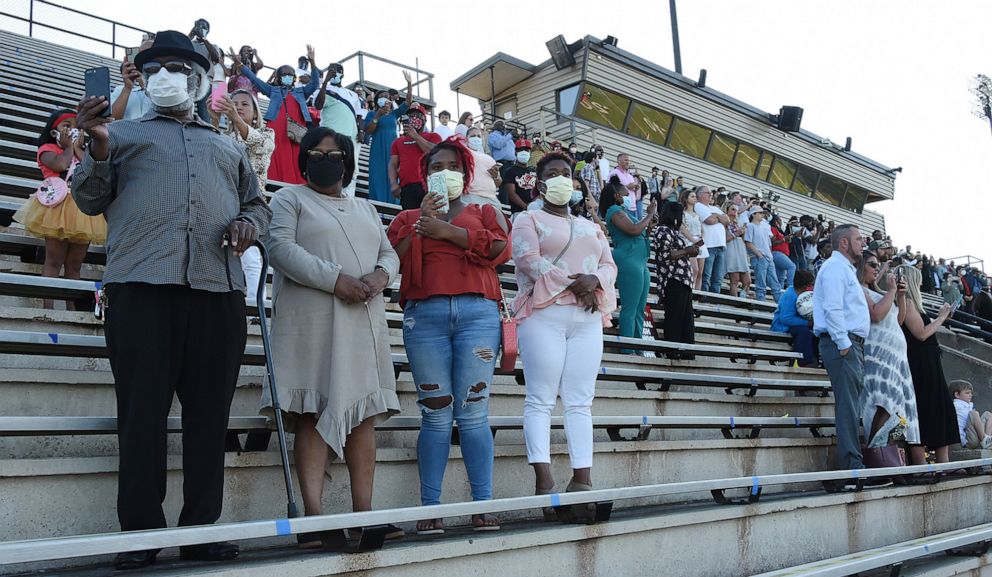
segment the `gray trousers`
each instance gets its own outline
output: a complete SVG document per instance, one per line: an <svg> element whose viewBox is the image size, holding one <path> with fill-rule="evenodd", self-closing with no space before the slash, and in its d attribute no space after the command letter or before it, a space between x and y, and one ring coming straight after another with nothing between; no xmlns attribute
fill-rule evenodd
<svg viewBox="0 0 992 577"><path fill-rule="evenodd" d="M859 399L863 384L864 372L864 352L862 344L852 343L849 353L841 357L838 347L833 340L823 335L819 341L819 350L830 379L835 405L835 416L837 440L837 469L860 469L864 467L859 435L860 411Z"/></svg>

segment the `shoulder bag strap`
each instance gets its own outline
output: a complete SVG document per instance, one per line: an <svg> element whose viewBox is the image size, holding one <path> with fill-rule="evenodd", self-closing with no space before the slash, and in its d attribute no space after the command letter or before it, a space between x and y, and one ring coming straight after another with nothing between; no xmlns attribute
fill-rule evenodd
<svg viewBox="0 0 992 577"><path fill-rule="evenodd" d="M556 258L552 261L552 266L556 265L567 251L571 244L573 240L574 236L574 218L569 214L569 223L570 227L569 234L569 238L565 246Z"/></svg>

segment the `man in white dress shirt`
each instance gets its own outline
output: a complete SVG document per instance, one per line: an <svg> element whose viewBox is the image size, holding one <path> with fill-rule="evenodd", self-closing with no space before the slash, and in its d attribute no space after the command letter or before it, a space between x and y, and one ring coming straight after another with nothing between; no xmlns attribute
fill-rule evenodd
<svg viewBox="0 0 992 577"><path fill-rule="evenodd" d="M861 256L863 249L862 237L856 225L837 226L830 238L834 253L821 267L815 282L813 301L814 315L814 334L819 337L819 350L830 379L834 397L837 440L837 469L863 469L864 465L859 437L860 394L864 375L864 339L869 335L870 317L864 291L857 279L855 264ZM870 480L865 485L878 485Z"/></svg>

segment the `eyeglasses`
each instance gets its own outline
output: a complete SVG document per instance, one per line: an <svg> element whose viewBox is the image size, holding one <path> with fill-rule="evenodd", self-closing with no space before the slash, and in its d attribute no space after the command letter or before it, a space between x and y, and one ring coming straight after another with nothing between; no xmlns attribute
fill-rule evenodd
<svg viewBox="0 0 992 577"><path fill-rule="evenodd" d="M307 152L308 159L312 161L343 161L345 156L345 152L338 150L333 150L325 152L313 149Z"/></svg>
<svg viewBox="0 0 992 577"><path fill-rule="evenodd" d="M158 73L163 67L170 73L181 73L187 76L191 75L193 70L190 65L182 61L172 61L164 63L153 61L145 63L142 67L142 72L147 75L153 75Z"/></svg>

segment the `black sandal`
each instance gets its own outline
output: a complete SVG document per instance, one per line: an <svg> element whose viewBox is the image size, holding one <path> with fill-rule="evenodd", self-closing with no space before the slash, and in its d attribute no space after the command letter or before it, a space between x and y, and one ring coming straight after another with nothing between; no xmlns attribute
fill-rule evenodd
<svg viewBox="0 0 992 577"><path fill-rule="evenodd" d="M494 515L486 513L484 514L473 515L472 520L474 531L479 532L499 531L501 528L500 519Z"/></svg>

